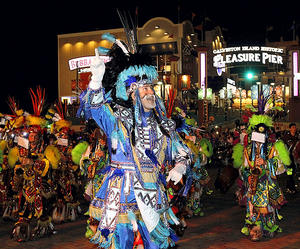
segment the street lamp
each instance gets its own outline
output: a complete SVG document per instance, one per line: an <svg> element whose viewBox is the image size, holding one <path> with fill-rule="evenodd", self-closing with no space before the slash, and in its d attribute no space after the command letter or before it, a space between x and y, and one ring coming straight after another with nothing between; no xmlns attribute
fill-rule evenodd
<svg viewBox="0 0 300 249"><path fill-rule="evenodd" d="M285 104L285 84L282 84L281 88L282 86L282 94L283 100L283 104Z"/></svg>
<svg viewBox="0 0 300 249"><path fill-rule="evenodd" d="M256 83L258 87L258 100L259 98L259 97L261 89L261 82L256 82Z"/></svg>
<svg viewBox="0 0 300 249"><path fill-rule="evenodd" d="M242 88L241 87L237 88L239 89L240 101L240 119L242 116L242 96L241 92Z"/></svg>
<svg viewBox="0 0 300 249"><path fill-rule="evenodd" d="M272 86L272 97L273 109L275 106L275 83L273 82L269 84Z"/></svg>

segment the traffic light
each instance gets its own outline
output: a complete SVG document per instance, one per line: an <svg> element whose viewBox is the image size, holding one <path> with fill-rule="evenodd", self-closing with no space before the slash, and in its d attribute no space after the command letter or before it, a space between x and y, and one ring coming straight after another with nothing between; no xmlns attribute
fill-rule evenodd
<svg viewBox="0 0 300 249"><path fill-rule="evenodd" d="M254 74L251 72L247 72L246 77L247 75L247 79L251 80L252 78L253 80Z"/></svg>

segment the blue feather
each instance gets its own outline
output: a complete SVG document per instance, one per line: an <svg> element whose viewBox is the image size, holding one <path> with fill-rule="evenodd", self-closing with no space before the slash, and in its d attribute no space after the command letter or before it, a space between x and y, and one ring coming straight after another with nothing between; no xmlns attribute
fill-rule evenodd
<svg viewBox="0 0 300 249"><path fill-rule="evenodd" d="M107 241L108 237L108 236L110 233L109 229L101 229L101 235L104 236Z"/></svg>
<svg viewBox="0 0 300 249"><path fill-rule="evenodd" d="M148 149L147 150L146 148L145 153L155 165L155 166L160 165L157 159L152 150Z"/></svg>
<svg viewBox="0 0 300 249"><path fill-rule="evenodd" d="M115 36L109 33L104 33L101 37L101 38L109 41L113 43L115 43L116 39Z"/></svg>
<svg viewBox="0 0 300 249"><path fill-rule="evenodd" d="M106 55L109 51L109 49L103 47L99 47L97 48L100 54L105 54Z"/></svg>
<svg viewBox="0 0 300 249"><path fill-rule="evenodd" d="M124 175L124 171L125 170L116 168L113 173L108 179L110 179L114 177L122 177Z"/></svg>
<svg viewBox="0 0 300 249"><path fill-rule="evenodd" d="M170 235L169 237L175 242L177 242L179 240L177 236L176 235L173 230L169 229Z"/></svg>
<svg viewBox="0 0 300 249"><path fill-rule="evenodd" d="M159 174L159 178L161 182L162 182L165 187L167 184L166 180L165 175L164 175L160 173Z"/></svg>

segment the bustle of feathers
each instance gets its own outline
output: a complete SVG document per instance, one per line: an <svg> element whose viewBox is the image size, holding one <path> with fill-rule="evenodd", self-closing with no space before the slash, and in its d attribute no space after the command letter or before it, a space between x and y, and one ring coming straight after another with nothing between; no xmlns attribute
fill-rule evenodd
<svg viewBox="0 0 300 249"><path fill-rule="evenodd" d="M10 149L8 153L8 165L12 168L14 167L19 158L19 151L18 147L14 147Z"/></svg>
<svg viewBox="0 0 300 249"><path fill-rule="evenodd" d="M53 145L48 145L45 150L44 153L45 156L49 161L53 169L57 169L61 158L60 155L60 153L57 147Z"/></svg>
<svg viewBox="0 0 300 249"><path fill-rule="evenodd" d="M243 162L243 156L244 148L242 144L239 143L234 146L233 147L233 151L232 155L233 163L234 168L238 168L241 167L241 166Z"/></svg>
<svg viewBox="0 0 300 249"><path fill-rule="evenodd" d="M67 121L68 120L60 119L62 120L57 120L59 121L55 122L55 126L58 131L62 129L63 128L70 128L71 126L71 122Z"/></svg>
<svg viewBox="0 0 300 249"><path fill-rule="evenodd" d="M27 117L26 115L26 125L31 126L38 126L42 127L42 128L46 126L46 122L47 123L45 119L41 117L32 115L28 115Z"/></svg>
<svg viewBox="0 0 300 249"><path fill-rule="evenodd" d="M72 161L77 165L81 164L80 163L80 160L83 154L87 149L89 145L86 141L82 141L84 142L81 142L74 147L71 153L72 155Z"/></svg>

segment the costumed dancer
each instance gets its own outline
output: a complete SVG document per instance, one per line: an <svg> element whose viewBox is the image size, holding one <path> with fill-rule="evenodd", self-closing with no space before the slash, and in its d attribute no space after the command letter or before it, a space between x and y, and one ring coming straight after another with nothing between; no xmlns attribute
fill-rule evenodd
<svg viewBox="0 0 300 249"><path fill-rule="evenodd" d="M192 169L193 184L190 191L189 200L189 205L194 215L199 216L203 216L204 214L202 208L201 197L203 193L205 187L209 183L210 179L207 171L206 166L210 157L211 157L213 153L213 149L211 144L209 140L205 138L201 138L201 139L197 144L196 140L193 145L190 141L186 144L191 148L195 155L195 160Z"/></svg>
<svg viewBox="0 0 300 249"><path fill-rule="evenodd" d="M56 140L51 148L56 147L59 152L59 160L58 167L54 170L53 175L53 180L56 184L57 199L53 212L52 216L55 223L59 223L69 221L75 221L81 211L80 204L81 189L81 185L82 181L79 166L73 163L72 156L73 142L71 138L71 122L66 119L66 107L59 101L56 105L56 112L53 118L54 122L53 127L53 132L56 138Z"/></svg>
<svg viewBox="0 0 300 249"><path fill-rule="evenodd" d="M91 64L92 77L87 90L80 95L81 102L79 113L85 112L86 118L93 118L106 134L110 160L106 170L101 188L96 194L90 205L89 212L90 216L100 221L96 232L90 240L102 248L132 248L136 235L140 234L145 248L167 248L174 245L177 238L169 224L180 223L169 206L165 192L166 177L161 173L161 168L166 160L176 160L175 167L170 170L167 180L172 180L178 183L188 167L190 160L189 149L181 143L175 129L174 121L167 119L164 105L160 98L156 95L153 89L153 83L157 78L157 72L152 63L152 59L146 54L142 54L137 45L136 29L129 29L126 24L125 31L128 36L128 47L122 42L109 34L105 34L101 37L114 43L111 49L100 48L100 53L107 53L110 61L104 64L97 48L95 51L96 55ZM122 16L122 22L126 23L126 18Z"/></svg>
<svg viewBox="0 0 300 249"><path fill-rule="evenodd" d="M7 143L7 153L8 154L4 153L3 164L3 168L6 169L3 177L6 191L6 199L5 208L2 216L4 221L9 220L18 221L18 206L19 194L22 188L23 184L23 179L22 174L16 174L18 168L15 168L16 162L18 159L17 137L22 133L22 131L25 121L24 110L20 109L14 98L15 97L8 97L8 103L10 108L12 112L12 114L4 116L5 120L5 126L2 131L3 133L2 139L3 143Z"/></svg>
<svg viewBox="0 0 300 249"><path fill-rule="evenodd" d="M55 194L48 181L49 177L49 161L44 154L43 134L46 121L40 115L42 111L45 95L45 91L38 87L36 93L30 88L30 93L35 114L26 116L26 122L22 131L17 138L18 146L12 149L16 149L16 160L15 173L19 178L23 178L22 186L19 197L19 205L18 209L19 213L19 219L15 224L11 233L11 238L19 242L26 241L32 239L37 239L41 237L55 233L50 214L52 205L51 197ZM32 230L30 223L33 223L34 218L36 218L36 225Z"/></svg>
<svg viewBox="0 0 300 249"><path fill-rule="evenodd" d="M85 183L85 187L84 198L89 202L95 198L95 194L98 192L101 186L104 175L102 172L106 165L108 161L108 151L105 134L96 126L94 124L95 120L91 119L86 123L86 133L85 140L89 141L82 141L77 144L72 151L72 159L74 163L80 166L83 175L87 182ZM87 226L86 237L89 238L95 233L99 223L99 221L91 217L87 220ZM84 215L88 215L87 211Z"/></svg>
<svg viewBox="0 0 300 249"><path fill-rule="evenodd" d="M273 237L276 232L282 231L277 222L283 217L277 212L286 201L276 179L278 175L286 171L286 166L290 165L291 161L289 156L289 152L283 141L278 140L274 143L269 139L270 129L272 126L272 118L265 114L267 99L262 94L259 96L258 111L250 119L248 129L249 136L248 146L244 146L240 144L235 145L233 149L233 163L236 168L239 168L242 179L247 190L247 196L245 224L241 231L245 235L250 236L251 241L257 241L263 237Z"/></svg>

